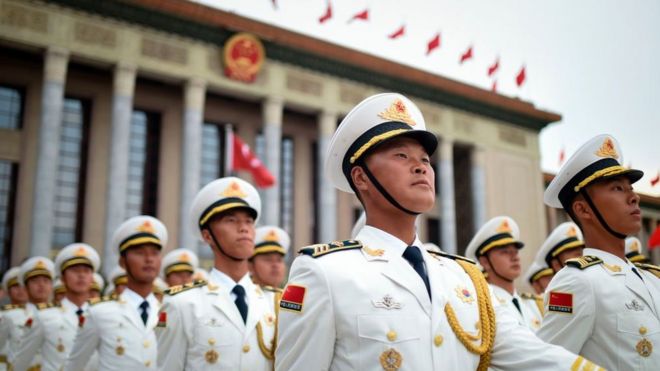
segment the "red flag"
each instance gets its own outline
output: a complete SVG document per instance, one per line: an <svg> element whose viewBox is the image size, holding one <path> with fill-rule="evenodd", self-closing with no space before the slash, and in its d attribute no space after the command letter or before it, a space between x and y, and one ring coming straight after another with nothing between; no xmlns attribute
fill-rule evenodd
<svg viewBox="0 0 660 371"><path fill-rule="evenodd" d="M251 150L249 146L242 141L238 135L231 133L232 138L231 142L231 149L228 148L228 155L231 156L231 161L228 162L231 167L228 171L235 171L244 170L250 172L257 187L266 188L275 184L275 178L264 165L255 155Z"/></svg>
<svg viewBox="0 0 660 371"><path fill-rule="evenodd" d="M427 50L426 55L428 55L434 50L440 47L441 41L440 37L440 33L438 33L428 42L427 46Z"/></svg>
<svg viewBox="0 0 660 371"><path fill-rule="evenodd" d="M660 182L660 170L659 170L655 178L651 179L650 182L651 186L654 187Z"/></svg>
<svg viewBox="0 0 660 371"><path fill-rule="evenodd" d="M402 25L402 26L391 34L388 35L388 38L391 39L396 39L404 35L405 31L405 25Z"/></svg>
<svg viewBox="0 0 660 371"><path fill-rule="evenodd" d="M327 8L325 14L319 18L319 23L324 23L330 19L332 18L332 9L331 4L328 0Z"/></svg>
<svg viewBox="0 0 660 371"><path fill-rule="evenodd" d="M560 167L563 163L565 159L565 150L563 147L560 151L559 156L559 165Z"/></svg>
<svg viewBox="0 0 660 371"><path fill-rule="evenodd" d="M499 68L500 61L498 57L492 65L488 67L488 77L491 77Z"/></svg>
<svg viewBox="0 0 660 371"><path fill-rule="evenodd" d="M466 61L473 58L473 47L471 46L461 55L460 60L460 62L458 63L462 64Z"/></svg>
<svg viewBox="0 0 660 371"><path fill-rule="evenodd" d="M493 92L497 92L497 80L495 79L492 84L491 91Z"/></svg>
<svg viewBox="0 0 660 371"><path fill-rule="evenodd" d="M516 79L516 83L518 87L521 87L525 81L526 77L526 68L523 64L523 66L518 74L517 73Z"/></svg>
<svg viewBox="0 0 660 371"><path fill-rule="evenodd" d="M369 18L369 11L370 10L366 9L354 15L348 22L349 23L355 20L362 20L367 21Z"/></svg>
<svg viewBox="0 0 660 371"><path fill-rule="evenodd" d="M660 247L660 226L657 226L653 232L652 232L648 242L648 249L651 250Z"/></svg>

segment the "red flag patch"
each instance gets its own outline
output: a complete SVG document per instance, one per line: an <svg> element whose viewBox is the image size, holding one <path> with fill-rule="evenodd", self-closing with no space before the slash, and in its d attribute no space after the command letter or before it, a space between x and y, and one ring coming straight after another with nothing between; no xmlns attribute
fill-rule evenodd
<svg viewBox="0 0 660 371"><path fill-rule="evenodd" d="M157 327L166 327L167 325L167 313L165 312L160 312L159 315L158 324L157 322Z"/></svg>
<svg viewBox="0 0 660 371"><path fill-rule="evenodd" d="M551 292L550 293L548 310L550 311L563 313L572 314L573 308L572 295L571 293Z"/></svg>
<svg viewBox="0 0 660 371"><path fill-rule="evenodd" d="M289 284L285 289L280 302L280 308L283 309L296 312L302 312L304 300L306 288L302 286L295 285Z"/></svg>

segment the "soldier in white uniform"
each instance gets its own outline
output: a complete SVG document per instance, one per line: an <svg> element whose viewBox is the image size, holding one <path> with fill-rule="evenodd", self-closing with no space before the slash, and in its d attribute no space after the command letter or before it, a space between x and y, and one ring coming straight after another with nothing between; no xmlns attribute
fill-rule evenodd
<svg viewBox="0 0 660 371"><path fill-rule="evenodd" d="M42 357L41 370L60 370L73 346L78 329L84 322L88 307L89 289L93 280L93 273L99 268L100 260L96 250L87 244L75 243L62 248L56 257L55 262L55 270L61 275L61 279L66 288L65 296L59 305L38 305L38 311L34 314L32 326L26 330L17 352L14 362L14 369L20 371L27 369L35 353L40 353Z"/></svg>
<svg viewBox="0 0 660 371"><path fill-rule="evenodd" d="M564 222L556 227L550 234L543 243L536 254L535 261L539 264L545 265L551 268L555 274L566 265L566 261L582 256L584 247L584 239L580 229L574 222Z"/></svg>
<svg viewBox="0 0 660 371"><path fill-rule="evenodd" d="M183 248L179 248L171 251L164 256L161 271L161 275L169 287L181 285L193 282L193 275L199 264L198 255L191 250Z"/></svg>
<svg viewBox="0 0 660 371"><path fill-rule="evenodd" d="M286 265L284 259L290 247L291 242L288 233L282 229L275 226L263 226L256 229L255 234L255 247L253 256L249 259L249 268L252 279L255 284L272 288L279 288L283 284L286 273Z"/></svg>
<svg viewBox="0 0 660 371"><path fill-rule="evenodd" d="M90 299L96 298L100 297L104 287L105 286L105 282L103 278L98 272L94 272L93 277L93 282L90 289Z"/></svg>
<svg viewBox="0 0 660 371"><path fill-rule="evenodd" d="M554 271L550 268L543 264L533 261L532 263L525 273L524 278L532 287L537 295L541 295L544 294L546 288L554 274Z"/></svg>
<svg viewBox="0 0 660 371"><path fill-rule="evenodd" d="M61 303L62 299L64 299L66 295L66 287L62 281L61 278L57 277L54 282L53 285L53 299L52 303L57 304Z"/></svg>
<svg viewBox="0 0 660 371"><path fill-rule="evenodd" d="M157 323L157 315L160 304L152 292L154 279L159 275L161 259L160 250L166 246L168 237L166 228L159 220L150 216L137 216L129 219L120 225L113 235L111 246L118 249L120 254L119 263L126 271L128 285L120 295L90 301L89 313L79 330L75 342L64 369L73 371L82 370L94 351L98 350L99 370L147 370L156 368L157 354L156 338L153 330Z"/></svg>
<svg viewBox="0 0 660 371"><path fill-rule="evenodd" d="M116 266L110 273L108 278L109 284L105 289L104 294L108 296L113 295L121 295L126 286L128 281L125 269L120 266Z"/></svg>
<svg viewBox="0 0 660 371"><path fill-rule="evenodd" d="M636 237L626 237L625 244L625 255L628 260L634 263L650 263L650 259L642 253L642 245L640 240Z"/></svg>
<svg viewBox="0 0 660 371"><path fill-rule="evenodd" d="M228 177L215 180L203 187L194 199L191 210L191 222L196 232L212 249L214 256L214 267L209 275L209 283L197 281L191 284L171 288L166 293L157 331L159 350L159 370L252 370L271 370L275 341L276 314L273 299L251 280L248 270L248 260L254 253L255 223L261 209L259 195L252 185L238 178Z"/></svg>
<svg viewBox="0 0 660 371"><path fill-rule="evenodd" d="M4 371L8 369L8 343L10 324L10 319L3 319L4 313L14 309L23 310L28 299L26 289L19 283L18 279L20 268L18 267L11 267L4 275L2 281L2 285L10 300L10 303L3 306L0 312L0 371Z"/></svg>
<svg viewBox="0 0 660 371"><path fill-rule="evenodd" d="M550 343L560 345L600 364L610 370L657 370L660 363L660 353L656 348L660 343L660 280L650 272L635 267L624 255L624 241L627 235L637 234L641 227L639 197L633 190L632 184L642 177L642 171L624 168L621 149L615 139L608 135L600 135L585 143L564 165L546 190L544 200L548 206L565 209L582 230L586 246L581 257L568 260L565 267L552 278L545 297L545 316L538 336Z"/></svg>
<svg viewBox="0 0 660 371"><path fill-rule="evenodd" d="M518 225L513 219L507 216L498 216L485 223L477 232L468 245L465 256L477 262L483 267L487 281L495 296L501 305L509 309L510 313L517 319L519 324L526 326L533 331L539 330L542 317L537 301L542 299L531 294L519 295L513 282L521 275L521 267L518 250L524 247L524 243L520 241L520 234Z"/></svg>
<svg viewBox="0 0 660 371"><path fill-rule="evenodd" d="M434 176L429 157L437 147L437 138L426 130L421 112L411 101L399 94L388 93L369 97L348 113L332 139L326 161L326 175L337 188L346 192L356 191L367 213L366 225L358 234L357 239L304 247L292 266L289 280L280 302L279 335L275 360L277 370L459 370L480 369L562 370L593 368L594 364L561 348L543 343L527 328L519 325L506 309L492 299L487 282L474 263L465 258L419 249L422 244L414 231L417 215L432 208L435 200Z"/></svg>

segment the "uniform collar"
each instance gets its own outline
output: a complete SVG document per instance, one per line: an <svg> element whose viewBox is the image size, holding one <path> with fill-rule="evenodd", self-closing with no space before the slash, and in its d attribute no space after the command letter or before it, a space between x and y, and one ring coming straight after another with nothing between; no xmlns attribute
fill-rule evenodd
<svg viewBox="0 0 660 371"><path fill-rule="evenodd" d="M583 256L590 255L598 257L606 263L611 264L622 266L633 265L626 259L622 259L615 255L600 249L594 248L585 248L583 251Z"/></svg>
<svg viewBox="0 0 660 371"><path fill-rule="evenodd" d="M396 237L384 231L372 226L366 225L360 231L356 237L361 243L369 248L376 249L384 249L388 255L395 256L402 256L405 250L409 245ZM423 245L416 234L413 245L423 250Z"/></svg>
<svg viewBox="0 0 660 371"><path fill-rule="evenodd" d="M125 300L133 307L139 309L142 302L146 300L149 304L149 309L158 308L158 301L153 293L151 293L145 298L144 298L129 288L127 286L122 293L120 297Z"/></svg>
<svg viewBox="0 0 660 371"><path fill-rule="evenodd" d="M489 285L492 289L495 295L503 300L508 301L512 300L514 298L518 299L518 301L520 301L520 297L514 287L514 290L513 295L504 289L496 285L490 284Z"/></svg>
<svg viewBox="0 0 660 371"><path fill-rule="evenodd" d="M75 313L78 309L82 309L83 311L87 311L89 305L88 301L84 302L84 304L80 307L79 307L68 299L68 298L64 297L60 302L62 307L67 311L69 311Z"/></svg>
<svg viewBox="0 0 660 371"><path fill-rule="evenodd" d="M229 294L237 284L239 284L244 287L245 291L248 292L252 289L253 283L248 272L238 281L240 282L235 282L233 279L223 272L215 268L213 268L210 273L210 281L220 286L222 291Z"/></svg>

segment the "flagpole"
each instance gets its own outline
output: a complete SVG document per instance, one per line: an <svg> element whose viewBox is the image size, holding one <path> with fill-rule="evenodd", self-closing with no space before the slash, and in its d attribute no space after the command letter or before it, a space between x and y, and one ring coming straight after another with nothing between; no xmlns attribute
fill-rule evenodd
<svg viewBox="0 0 660 371"><path fill-rule="evenodd" d="M224 124L225 136L225 152L223 168L223 172L224 176L234 176L233 167L232 168L233 160L233 128L231 124Z"/></svg>

